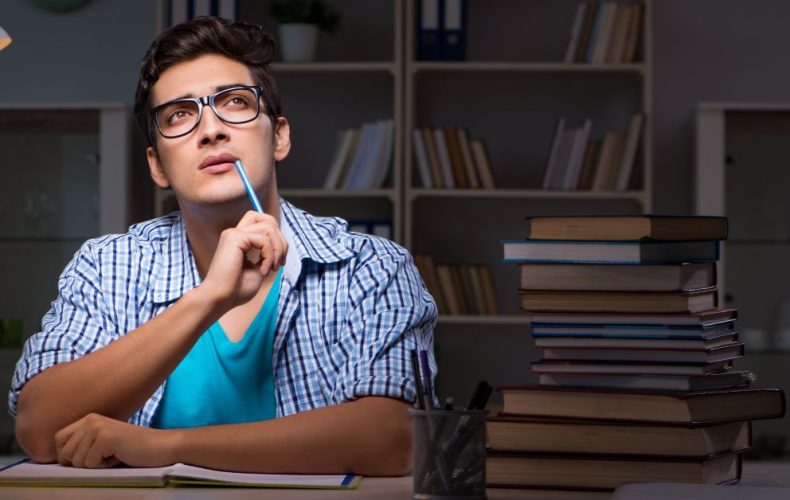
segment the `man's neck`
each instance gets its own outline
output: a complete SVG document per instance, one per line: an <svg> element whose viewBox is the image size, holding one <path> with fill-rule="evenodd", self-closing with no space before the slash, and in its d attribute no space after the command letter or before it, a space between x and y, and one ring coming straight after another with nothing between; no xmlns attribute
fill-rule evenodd
<svg viewBox="0 0 790 500"><path fill-rule="evenodd" d="M189 242L199 274L203 279L207 273L221 234L223 230L236 226L244 214L251 209L249 201L245 198L244 200L236 201L221 205L203 206L182 205L181 210ZM269 195L260 198L265 213L275 218L279 224L281 219L280 215L279 196L276 189L270 191Z"/></svg>

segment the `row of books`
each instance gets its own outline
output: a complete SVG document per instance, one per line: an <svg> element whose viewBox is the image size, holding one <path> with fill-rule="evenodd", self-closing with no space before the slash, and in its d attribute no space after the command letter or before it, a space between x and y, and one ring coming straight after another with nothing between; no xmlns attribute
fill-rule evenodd
<svg viewBox="0 0 790 500"><path fill-rule="evenodd" d="M597 0L578 3L575 13L563 62L582 62L599 64L608 63L630 63L635 61L641 32L643 5L639 3L630 3Z"/></svg>
<svg viewBox="0 0 790 500"><path fill-rule="evenodd" d="M727 236L726 218L627 216L623 217L530 217L526 247L570 244L574 249L573 255L558 256L547 248L524 259L509 257L521 267L522 306L530 315L531 334L543 357L531 366L540 384L503 388L504 411L487 424L491 446L488 473L490 483L540 487L611 490L626 482L676 481L720 484L738 481L742 454L751 446L751 420L782 417L784 413L784 395L780 389L755 389L750 386L755 377L749 372L730 372L733 362L745 352L735 325L737 310L717 308L715 269L719 241ZM640 255L638 251L652 246L672 252ZM704 302L687 297L704 290ZM620 246L637 252L624 258ZM618 256L602 260L609 251ZM552 273L563 278L552 282Z"/></svg>
<svg viewBox="0 0 790 500"><path fill-rule="evenodd" d="M489 267L482 265L459 265L435 264L431 256L426 254L414 254L414 260L428 290L433 297L441 314L458 315L497 315L498 311L494 295L493 279Z"/></svg>
<svg viewBox="0 0 790 500"><path fill-rule="evenodd" d="M369 234L392 240L393 238L393 225L392 220L386 219L348 219L348 231Z"/></svg>
<svg viewBox="0 0 790 500"><path fill-rule="evenodd" d="M452 188L495 189L495 184L485 144L481 139L470 139L466 130L462 128L424 128L413 130L414 155L421 186L427 188Z"/></svg>
<svg viewBox="0 0 790 500"><path fill-rule="evenodd" d="M467 21L466 8L466 0L417 0L416 5L416 60L464 60L466 56L466 25Z"/></svg>
<svg viewBox="0 0 790 500"><path fill-rule="evenodd" d="M559 119L551 145L542 184L543 189L564 190L626 191L629 187L635 164L644 118L643 113L636 113L631 116L626 132L606 131L602 140L592 140L592 121L587 118L579 128L569 128L564 117Z"/></svg>
<svg viewBox="0 0 790 500"><path fill-rule="evenodd" d="M324 189L342 189L347 190L376 189L384 186L390 173L392 165L394 132L393 120L381 120L364 124L358 129L350 129L338 131L337 143L335 154L324 183Z"/></svg>

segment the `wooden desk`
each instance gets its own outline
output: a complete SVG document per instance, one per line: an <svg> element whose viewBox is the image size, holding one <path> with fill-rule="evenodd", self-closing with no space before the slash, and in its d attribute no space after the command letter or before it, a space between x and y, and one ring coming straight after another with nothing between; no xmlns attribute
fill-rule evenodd
<svg viewBox="0 0 790 500"><path fill-rule="evenodd" d="M127 500L206 500L213 499L232 500L263 499L269 498L287 500L344 499L406 500L411 498L412 488L411 477L395 478L365 478L357 490L351 491L220 488L97 488L0 488L0 498L12 500L48 500L53 498L71 500L105 500L109 498ZM790 462L745 462L741 484L756 486L790 486ZM606 499L610 497L610 493L592 493L561 491L488 489L488 500L522 499L545 500Z"/></svg>

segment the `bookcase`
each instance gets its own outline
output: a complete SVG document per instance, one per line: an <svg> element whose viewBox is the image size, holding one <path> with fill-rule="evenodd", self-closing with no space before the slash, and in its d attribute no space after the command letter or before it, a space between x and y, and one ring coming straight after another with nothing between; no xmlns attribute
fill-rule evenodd
<svg viewBox="0 0 790 500"><path fill-rule="evenodd" d="M578 3L574 0L466 0L465 59L457 61L424 61L416 59L419 0L330 0L342 17L342 27L335 35L319 34L317 60L309 63L278 63L274 65L283 101L283 112L292 125L292 153L277 169L282 196L316 215L337 215L350 220L392 220L392 238L414 253L429 254L436 263L485 265L491 269L499 315L440 315L436 340L440 367L439 392L464 398L480 375L495 384L527 380L531 351L525 316L519 311L517 268L501 263L501 240L524 238L525 216L570 213L649 213L652 201L652 0L617 0L617 4L642 4L641 26L636 63L562 63ZM576 128L587 118L593 121L592 138L600 139L606 130L625 130L632 112L645 115L633 175L628 189L617 191L587 190L543 190L542 180L557 121L562 117ZM413 129L458 127L486 143L496 189L443 189L422 187L414 160ZM338 131L381 119L393 119L394 127L392 170L383 190L327 190L322 188L338 144ZM257 23L276 36L277 26L270 17L268 1L238 0L237 19Z"/></svg>
<svg viewBox="0 0 790 500"><path fill-rule="evenodd" d="M436 332L440 393L463 398L481 375L495 383L519 383L530 379L529 363L534 357L526 317L519 310L517 266L502 263L502 239L519 239L525 237L525 216L571 213L596 214L650 212L652 201L652 1L643 1L637 62L615 64L562 62L578 2L571 0L499 0L492 2L468 0L466 6L466 58L462 61L417 61L418 0L406 1L404 68L404 244L414 253L428 253L437 264L484 264L491 269L498 312L497 316L441 315ZM641 112L644 117L635 170L627 190L542 190L542 182L556 125L560 118L578 127L586 119L592 119L592 138L600 138L606 130L625 130L631 113ZM496 189L423 188L414 157L413 128L435 128L458 127L485 141Z"/></svg>

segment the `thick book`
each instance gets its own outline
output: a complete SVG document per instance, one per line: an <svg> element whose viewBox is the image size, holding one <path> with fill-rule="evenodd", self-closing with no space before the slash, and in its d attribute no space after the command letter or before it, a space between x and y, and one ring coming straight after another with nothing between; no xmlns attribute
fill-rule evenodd
<svg viewBox="0 0 790 500"><path fill-rule="evenodd" d="M750 447L750 423L745 421L703 426L687 426L651 425L585 420L499 416L490 418L485 422L490 450L541 453L576 453L698 457L702 458L733 450L744 451Z"/></svg>
<svg viewBox="0 0 790 500"><path fill-rule="evenodd" d="M349 474L338 475L270 474L240 473L215 470L178 463L170 466L153 468L116 467L105 469L89 469L51 464L38 464L25 461L0 469L0 486L72 486L161 487L172 485L245 487L268 488L349 489L356 489L363 477Z"/></svg>
<svg viewBox="0 0 790 500"><path fill-rule="evenodd" d="M661 264L691 262L715 262L719 256L719 241L582 241L525 239L527 240L503 240L504 254L504 261L518 263L525 262L599 264Z"/></svg>
<svg viewBox="0 0 790 500"><path fill-rule="evenodd" d="M602 336L570 336L532 334L534 346L538 348L583 349L651 349L688 351L693 350L708 350L729 345L738 341L738 332L731 331L706 338L689 337L673 338L663 337L655 338L651 337L621 336L612 337Z"/></svg>
<svg viewBox="0 0 790 500"><path fill-rule="evenodd" d="M574 455L564 456L494 452L487 455L486 462L486 478L488 487L613 490L622 484L637 482L666 482L721 484L736 483L741 477L741 454L734 452L702 459L670 458Z"/></svg>
<svg viewBox="0 0 790 500"><path fill-rule="evenodd" d="M614 215L612 216L552 216L530 217L526 219L529 239L559 240L596 240L619 241L648 240L725 240L728 234L728 222L726 217L649 215L626 216Z"/></svg>
<svg viewBox="0 0 790 500"><path fill-rule="evenodd" d="M601 375L579 374L541 374L538 379L541 386L579 387L598 388L641 391L668 391L689 392L748 387L753 383L756 377L751 371L730 371L722 373L696 376L658 375Z"/></svg>
<svg viewBox="0 0 790 500"><path fill-rule="evenodd" d="M690 363L669 363L634 361L575 361L545 359L530 364L531 370L535 374L555 373L626 375L702 375L722 372L731 368L732 363L728 361L711 362L706 364Z"/></svg>
<svg viewBox="0 0 790 500"><path fill-rule="evenodd" d="M587 325L597 324L612 325L652 325L708 327L725 322L730 322L737 319L737 309L714 309L697 313L665 314L639 313L621 314L599 313L570 313L538 312L530 313L529 318L531 323Z"/></svg>
<svg viewBox="0 0 790 500"><path fill-rule="evenodd" d="M528 416L575 418L619 421L697 424L764 419L781 418L785 412L785 400L783 391L779 389L732 389L716 391L692 392L640 392L598 389L551 387L535 385L498 387L504 397L503 413Z"/></svg>
<svg viewBox="0 0 790 500"><path fill-rule="evenodd" d="M613 347L609 346L601 347L553 347L543 348L543 360L585 361L609 361L661 363L707 364L737 359L743 356L743 342L731 342L723 345L710 348L694 349L662 349L658 347L642 348L629 346Z"/></svg>
<svg viewBox="0 0 790 500"><path fill-rule="evenodd" d="M520 264L521 273L520 288L525 289L550 290L653 291L693 290L716 285L716 272L715 263L687 263L655 265L583 264L531 263Z"/></svg>
<svg viewBox="0 0 790 500"><path fill-rule="evenodd" d="M638 312L661 313L691 313L713 309L717 306L717 293L714 286L700 290L683 292L634 292L588 291L520 290L522 309L529 311L601 312L634 313Z"/></svg>

